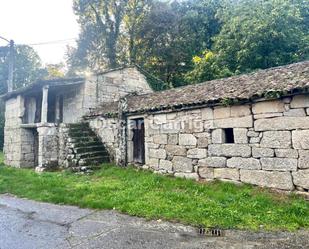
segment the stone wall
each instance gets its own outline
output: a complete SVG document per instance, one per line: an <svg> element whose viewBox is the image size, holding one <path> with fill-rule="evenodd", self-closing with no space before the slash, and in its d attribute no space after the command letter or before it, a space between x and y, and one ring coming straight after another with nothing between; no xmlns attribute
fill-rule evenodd
<svg viewBox="0 0 309 249"><path fill-rule="evenodd" d="M71 144L69 133L69 129L68 125L64 124L60 124L59 126L58 139L59 152L58 155L58 163L60 167L62 167L67 168L71 166L69 162L70 162L71 159L73 159L71 155L73 152L73 147Z"/></svg>
<svg viewBox="0 0 309 249"><path fill-rule="evenodd" d="M59 163L62 167L68 155L68 151L65 127L60 126L58 133L58 128L53 124L35 123L34 119L36 106L33 98L26 102L27 111L25 113L25 99L22 95L6 100L5 123L5 139L4 143L5 163L12 166L19 167L31 167L50 168L55 167L59 159ZM68 87L61 86L59 89L54 87L49 87L49 94L54 96L56 100L55 106L49 108L56 108L55 112L56 120L60 112L60 95L63 95L63 123L67 124L80 122L84 114L88 113L90 109L95 108L103 102L117 101L122 97L128 94L133 93L140 94L152 92L152 91L145 78L135 67L111 71L106 73L93 76L84 81L86 82ZM108 148L118 148L112 150L114 158L118 162L124 153L122 153L118 141L119 134L110 133L109 131L97 131ZM94 126L94 130L98 130L96 125L100 124L92 122ZM42 95L40 92L37 97ZM23 116L25 122L23 123Z"/></svg>
<svg viewBox="0 0 309 249"><path fill-rule="evenodd" d="M88 77L83 85L76 87L71 91L63 93L64 99L64 123L72 123L79 122L84 114L88 113L92 109L97 107L100 103L117 101L121 98L131 93L142 94L153 92L152 91L145 78L136 68L132 67L133 68L126 68Z"/></svg>
<svg viewBox="0 0 309 249"><path fill-rule="evenodd" d="M20 166L22 167L33 168L37 166L38 164L38 139L39 139L37 131L35 128L21 128L19 132L20 132L21 136L20 137L21 152L20 157Z"/></svg>
<svg viewBox="0 0 309 249"><path fill-rule="evenodd" d="M146 167L162 173L169 173L179 177L210 180L217 179L239 182L243 182L257 185L285 190L293 190L308 191L309 187L309 96L296 96L292 98L285 98L281 100L265 101L245 105L225 107L204 108L160 114L145 115L146 136L145 140L146 154ZM227 135L226 128L233 128L234 143L226 143Z"/></svg>
<svg viewBox="0 0 309 249"><path fill-rule="evenodd" d="M151 88L148 83L144 75L140 73L135 67L131 67L113 71L103 74L97 76L98 85L97 89L98 103L107 102L111 102L116 101L130 93L135 93L138 95L152 92Z"/></svg>
<svg viewBox="0 0 309 249"><path fill-rule="evenodd" d="M90 120L89 121L89 125L90 127L101 140L108 152L112 160L119 164L122 159L123 154L124 154L122 150L121 151L119 132L119 123L117 118L107 118L97 117L97 118Z"/></svg>
<svg viewBox="0 0 309 249"><path fill-rule="evenodd" d="M21 96L19 96L6 101L5 123L4 134L5 132L4 143L4 147L5 163L10 166L28 168L37 166L38 140L38 136L35 128L22 128L23 117L25 112L24 103L24 98Z"/></svg>
<svg viewBox="0 0 309 249"><path fill-rule="evenodd" d="M78 164L79 160L77 157L76 148L77 150L76 145L74 140L70 135L70 125L66 124L60 124L59 126L58 139L59 150L58 159L58 163L59 167L67 169L69 168L73 169L79 166Z"/></svg>
<svg viewBox="0 0 309 249"><path fill-rule="evenodd" d="M19 97L9 99L6 103L5 119L4 138L4 153L5 157L4 159L6 164L16 167L20 167L21 155L22 155L21 150L22 130L19 128L22 123L22 119L24 112L24 100L21 96L17 96Z"/></svg>
<svg viewBox="0 0 309 249"><path fill-rule="evenodd" d="M39 138L38 140L39 144L38 155L38 168L41 168L45 170L48 169L56 169L58 166L58 154L59 150L58 133L58 127L52 124L44 124L46 125L39 126L37 129L38 134Z"/></svg>
<svg viewBox="0 0 309 249"><path fill-rule="evenodd" d="M83 85L79 85L72 88L72 90L61 93L63 96L63 122L66 123L74 123L80 121L83 114L88 110L84 105L84 87Z"/></svg>

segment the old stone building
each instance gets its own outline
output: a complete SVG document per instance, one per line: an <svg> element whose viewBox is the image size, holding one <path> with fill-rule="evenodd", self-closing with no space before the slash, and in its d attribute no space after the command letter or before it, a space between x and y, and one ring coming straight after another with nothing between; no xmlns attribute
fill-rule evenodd
<svg viewBox="0 0 309 249"><path fill-rule="evenodd" d="M94 163L104 162L109 160L109 156L103 145L96 136L86 125L79 125L84 114L88 113L91 109L97 107L100 103L116 101L128 94L143 94L153 92L146 80L145 76L141 74L137 68L133 67L127 67L84 78L80 78L56 80L39 81L29 86L9 93L4 96L6 102L5 121L5 139L4 143L5 163L15 167L35 167L39 170L49 169L53 169L59 166L66 167L77 167Z"/></svg>
<svg viewBox="0 0 309 249"><path fill-rule="evenodd" d="M73 79L60 83L40 84L42 95L35 95L35 100L28 99L33 88L7 94L5 150L7 164L15 166L24 166L46 168L50 164L66 167L87 164L87 160L79 155L74 142L78 132L81 141L89 142L87 136L92 133L91 138L103 145L95 156L106 155L119 164L133 164L159 172L187 178L211 180L216 179L247 183L284 190L292 190L309 191L309 61L289 65L248 74L159 92L152 92L145 79L136 69L127 69L137 74L133 77L123 71L115 71L114 75L123 72L132 84L128 84L126 79L122 81L124 88L112 85L106 88L104 84L115 83L107 75L99 76L97 80ZM60 97L55 94L55 112L46 110L46 89L49 84L49 94L53 94L53 89L61 89L65 100L59 102ZM25 124L24 120L36 120L40 115L42 121L34 129L32 124ZM34 110L38 99L42 102L41 115L28 110ZM58 122L49 122L50 117L55 118ZM48 106L53 106L52 101L48 98ZM80 93L68 93L69 89ZM38 153L38 159L32 157Z"/></svg>

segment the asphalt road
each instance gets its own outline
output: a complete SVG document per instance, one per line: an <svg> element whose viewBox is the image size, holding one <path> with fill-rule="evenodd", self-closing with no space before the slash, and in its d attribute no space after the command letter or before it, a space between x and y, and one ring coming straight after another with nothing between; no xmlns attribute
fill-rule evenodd
<svg viewBox="0 0 309 249"><path fill-rule="evenodd" d="M114 211L97 211L68 206L55 205L31 201L14 197L9 195L0 195L0 249L26 249L73 248L84 249L88 248L111 249L138 249L142 248L159 249L163 248L176 249L188 248L193 249L258 249L272 249L302 248L309 249L309 231L299 231L296 233L287 233L283 232L271 233L267 233L261 232L257 233L231 230L223 231L223 236L220 237L202 236L197 233L197 229L192 227L160 221L147 221L144 219L124 215Z"/></svg>

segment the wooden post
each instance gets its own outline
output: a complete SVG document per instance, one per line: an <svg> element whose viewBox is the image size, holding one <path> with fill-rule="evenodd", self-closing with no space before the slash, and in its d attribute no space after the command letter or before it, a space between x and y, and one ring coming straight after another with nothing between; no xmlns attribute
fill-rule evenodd
<svg viewBox="0 0 309 249"><path fill-rule="evenodd" d="M42 90L43 95L42 98L42 104L41 119L41 123L47 123L48 119L47 121L48 109L48 88L49 88L48 86L44 86Z"/></svg>

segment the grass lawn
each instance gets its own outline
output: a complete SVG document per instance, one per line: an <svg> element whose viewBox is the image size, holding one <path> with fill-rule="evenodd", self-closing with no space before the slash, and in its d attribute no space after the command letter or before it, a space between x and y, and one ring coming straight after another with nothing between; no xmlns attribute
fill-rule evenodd
<svg viewBox="0 0 309 249"><path fill-rule="evenodd" d="M102 209L115 209L121 212L151 219L161 219L180 222L193 225L209 227L230 228L258 230L294 230L300 228L309 228L309 203L302 198L294 195L287 196L273 193L259 188L246 185L239 186L228 183L215 182L204 184L182 179L178 179L156 175L150 172L129 168L124 169L110 165L104 165L102 169L89 176L66 173L45 173L40 175L30 170L15 169L4 166L0 160L0 193L10 193L17 196L45 202L74 205L87 208Z"/></svg>

